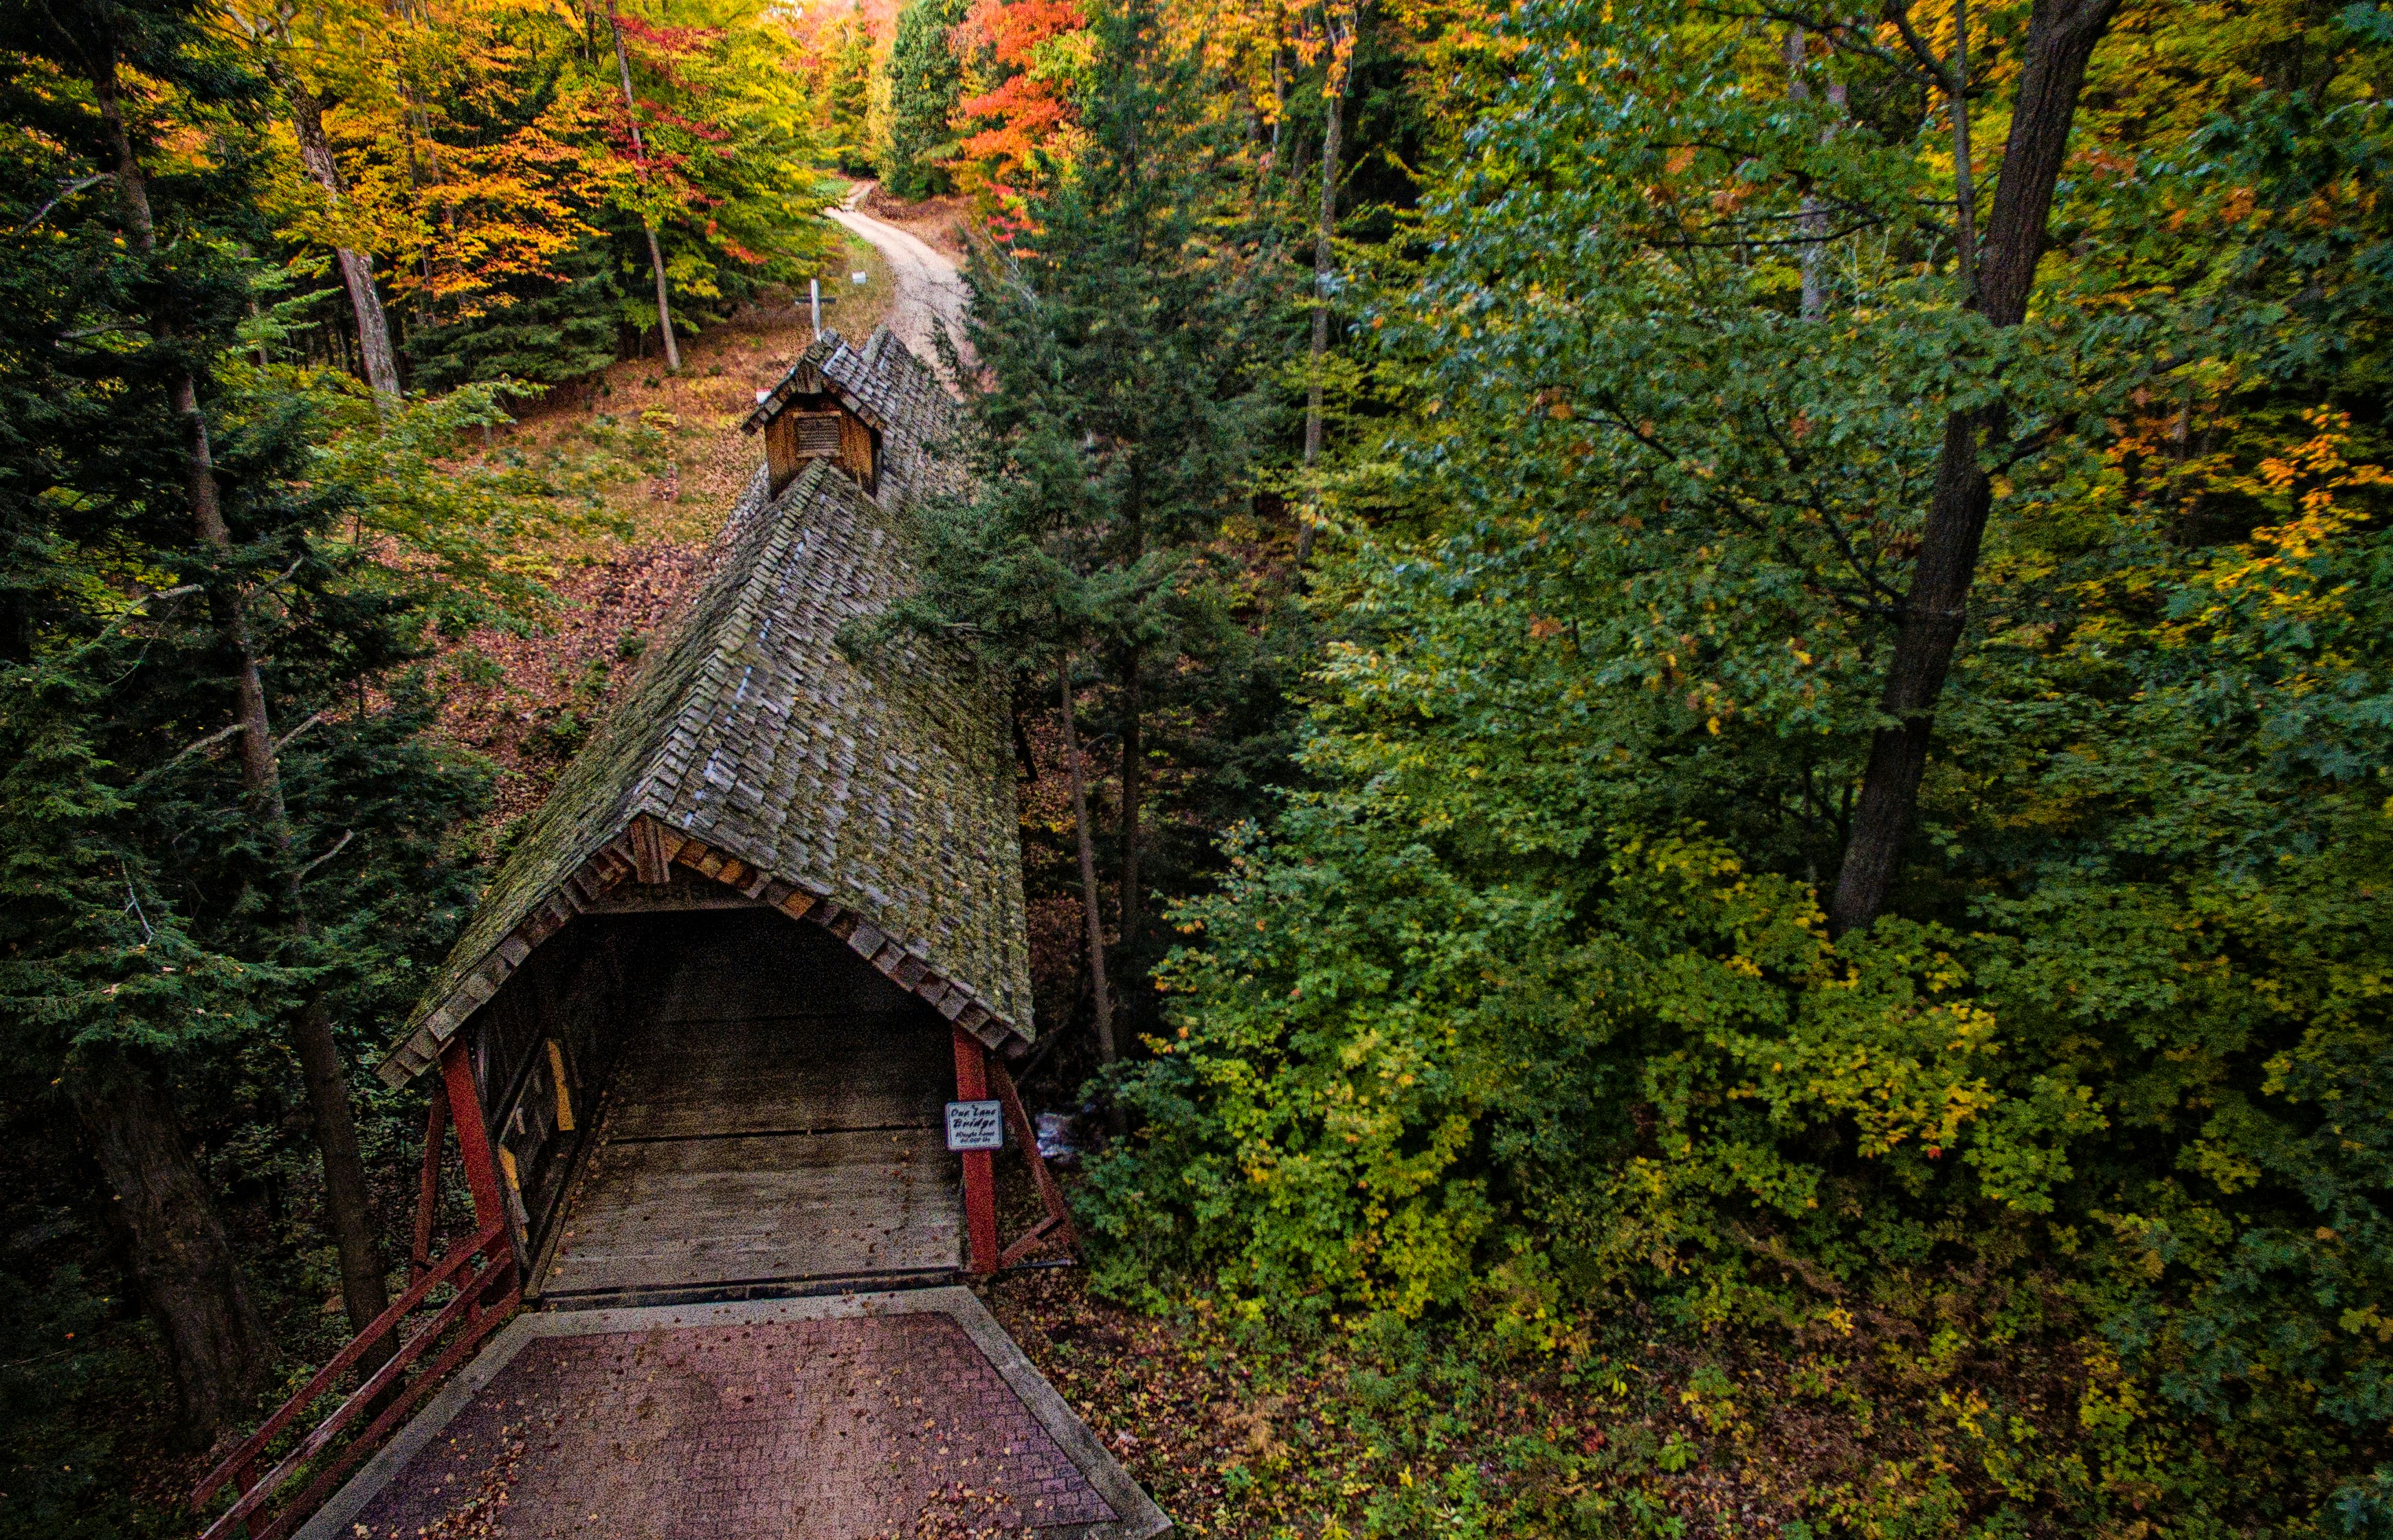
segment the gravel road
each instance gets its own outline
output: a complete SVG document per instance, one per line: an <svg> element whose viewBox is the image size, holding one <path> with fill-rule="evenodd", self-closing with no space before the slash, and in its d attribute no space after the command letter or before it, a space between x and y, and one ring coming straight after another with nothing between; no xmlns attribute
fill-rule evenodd
<svg viewBox="0 0 2393 1540"><path fill-rule="evenodd" d="M947 372L934 339L937 330L944 330L968 367L974 361L962 324L969 295L955 262L912 234L855 208L870 192L872 183L858 183L843 206L826 210L826 215L874 246L891 268L896 292L887 324L909 347L945 376Z"/></svg>

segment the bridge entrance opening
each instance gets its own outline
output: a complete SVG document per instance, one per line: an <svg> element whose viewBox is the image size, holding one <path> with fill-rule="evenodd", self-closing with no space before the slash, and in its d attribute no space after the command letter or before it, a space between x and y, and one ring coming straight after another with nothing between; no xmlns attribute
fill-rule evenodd
<svg viewBox="0 0 2393 1540"><path fill-rule="evenodd" d="M494 1132L534 1296L552 1308L732 1299L948 1279L962 1266L960 1161L946 1150L940 1114L956 1087L951 1027L936 1011L896 986L829 933L761 907L582 918L590 936L561 935L515 978L485 1013L485 1060L520 1060Z"/></svg>

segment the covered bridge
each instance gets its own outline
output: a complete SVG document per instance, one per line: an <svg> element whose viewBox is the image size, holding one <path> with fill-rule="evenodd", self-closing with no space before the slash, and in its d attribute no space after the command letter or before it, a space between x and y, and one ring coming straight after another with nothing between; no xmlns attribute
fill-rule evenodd
<svg viewBox="0 0 2393 1540"><path fill-rule="evenodd" d="M729 516L687 616L530 820L380 1073L395 1086L444 1063L450 1104L479 1106L498 1191L530 1293L556 1300L647 1300L952 1272L965 1262L956 1168L940 1128L944 1103L985 1097L984 1051L1025 1045L1033 1032L1009 730L997 696L968 658L910 640L854 660L837 644L843 625L881 610L910 580L896 516L936 481L953 405L930 371L884 331L858 349L827 332L762 400L747 427L765 436L768 461ZM603 1149L593 1138L603 1094Z"/></svg>
<svg viewBox="0 0 2393 1540"><path fill-rule="evenodd" d="M205 1540L416 1536L498 1501L509 1533L840 1539L922 1527L959 1493L986 1519L1076 1540L1144 1540L1169 1525L966 1290L935 1286L1073 1238L1004 1064L1033 1035L1010 733L1000 699L970 659L932 642L898 642L853 659L838 645L844 625L881 611L911 581L900 515L938 482L952 406L932 372L884 331L858 349L826 332L750 417L766 461L728 517L684 619L525 829L379 1072L394 1087L435 1070L410 1288L199 1484L194 1505L219 1507ZM1046 1216L1000 1250L992 1166L1000 1129L1022 1148ZM450 1129L474 1200L474 1233L436 1259L432 1243Z"/></svg>

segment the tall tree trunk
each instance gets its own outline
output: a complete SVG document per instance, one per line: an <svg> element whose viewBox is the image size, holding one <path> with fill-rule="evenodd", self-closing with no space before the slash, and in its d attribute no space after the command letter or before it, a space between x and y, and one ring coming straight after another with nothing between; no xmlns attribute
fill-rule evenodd
<svg viewBox="0 0 2393 1540"><path fill-rule="evenodd" d="M1120 836L1122 843L1119 937L1126 947L1135 946L1143 912L1141 803L1143 796L1143 722L1142 658L1135 647L1127 656L1124 683L1124 713L1121 733L1121 796Z"/></svg>
<svg viewBox="0 0 2393 1540"><path fill-rule="evenodd" d="M668 281L655 223L644 219L644 228L651 258L660 327L670 372L679 372L680 358L670 311ZM639 158L642 182L648 180L644 143L637 122L637 107L619 17L612 0L608 0L608 16L634 154Z"/></svg>
<svg viewBox="0 0 2393 1540"><path fill-rule="evenodd" d="M1981 445L2000 442L2007 429L2007 412L1999 401L1979 411L1948 414L1934 485L1881 698L1881 711L1894 721L1876 732L1829 914L1831 930L1838 934L1868 926L1882 912L1899 870L1933 732L1935 708L1964 628L1968 595L1991 505L1991 482L1979 459ZM1969 302L1996 327L2014 327L2023 320L2087 62L2115 12L2118 0L2036 0L2030 18L2011 125L1988 226L1976 251L1976 283ZM1966 117L1966 97L1954 109Z"/></svg>
<svg viewBox="0 0 2393 1540"><path fill-rule="evenodd" d="M324 1172L328 1218L340 1258L345 1304L353 1329L363 1329L389 1302L343 1065L320 991L310 990L294 1019L294 1035ZM304 951L310 933L279 774L279 762L255 642L238 594L216 595L217 618L238 661L235 679L242 786L274 853L282 885L287 934ZM169 400L183 431L185 480L197 536L213 553L229 553L232 543L222 513L209 436L192 375L185 370L169 379ZM146 256L155 251L154 225L143 174L122 120L113 53L94 83L103 119L117 152L117 186L137 249Z"/></svg>
<svg viewBox="0 0 2393 1540"><path fill-rule="evenodd" d="M73 1063L65 1077L66 1090L109 1191L108 1212L124 1243L141 1299L160 1335L176 1390L180 1431L194 1448L213 1443L258 1384L271 1356L271 1343L249 1295L242 1272L157 1073L145 1064L111 1058Z"/></svg>
<svg viewBox="0 0 2393 1540"><path fill-rule="evenodd" d="M1799 315L1805 320L1816 320L1824 312L1827 218L1818 197L1807 194L1800 204L1800 229L1803 235ZM1809 99L1810 90L1804 72L1808 57L1807 33L1800 24L1789 26L1785 45L1789 74L1788 95L1795 100ZM1844 82L1833 79L1827 83L1826 98L1840 110L1847 105L1847 88ZM1824 129L1821 141L1824 146L1835 137L1836 128Z"/></svg>
<svg viewBox="0 0 2393 1540"><path fill-rule="evenodd" d="M1286 81L1282 67L1281 47L1275 43L1271 54L1270 75L1275 103L1275 111L1271 125L1268 153L1273 170L1277 173L1282 126L1286 116Z"/></svg>
<svg viewBox="0 0 2393 1540"><path fill-rule="evenodd" d="M1955 159L1956 268L1961 279L1965 304L1974 304L1977 291L1978 237L1968 101L1968 19L1966 0L1953 0L1955 40L1948 89ZM2044 233L2041 222L2035 235L2037 253L2041 254ZM2067 124L2064 121L2062 144L2065 150ZM2074 91L2070 111L2073 119Z"/></svg>
<svg viewBox="0 0 2393 1540"><path fill-rule="evenodd" d="M1314 307L1309 352L1308 386L1302 463L1307 477L1306 514L1298 536L1297 560L1300 567L1309 560L1314 542L1314 526L1310 515L1317 500L1309 481L1323 444L1324 388L1322 374L1329 342L1329 286L1334 268L1334 240L1343 108L1352 59L1340 60L1333 45L1323 140L1320 197L1315 235L1314 268Z"/></svg>
<svg viewBox="0 0 2393 1540"><path fill-rule="evenodd" d="M378 411L387 410L383 398L399 397L401 390L386 315L378 294L370 255L338 244L334 251L356 320L359 346L369 385L376 395ZM291 105L294 130L303 164L325 192L333 207L338 211L346 197L341 176L322 124L320 101L268 48L268 72Z"/></svg>
<svg viewBox="0 0 2393 1540"><path fill-rule="evenodd" d="M1070 663L1067 658L1058 665L1058 683L1066 760L1073 801L1076 837L1097 1035L1102 1062L1108 1066L1118 1062L1111 996L1107 980L1101 897L1095 862L1084 777L1075 716L1075 701L1070 681Z"/></svg>

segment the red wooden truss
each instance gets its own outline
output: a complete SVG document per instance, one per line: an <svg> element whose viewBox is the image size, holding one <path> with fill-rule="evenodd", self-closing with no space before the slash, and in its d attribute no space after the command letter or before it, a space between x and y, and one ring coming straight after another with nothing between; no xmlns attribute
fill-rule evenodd
<svg viewBox="0 0 2393 1540"><path fill-rule="evenodd" d="M1045 1217L1000 1249L995 1191L994 1151L969 1151L962 1154L969 1269L982 1277L1015 1265L1053 1238L1060 1238L1066 1248L1077 1253L1079 1245L1065 1200L1038 1147L1037 1139L1013 1082L1002 1061L991 1057L978 1038L960 1028L954 1034L958 1100L986 1100L992 1084L1026 1157L1045 1210Z"/></svg>
<svg viewBox="0 0 2393 1540"><path fill-rule="evenodd" d="M229 1487L235 1498L204 1532L203 1540L245 1533L256 1540L281 1540L316 1510L347 1475L512 1313L521 1299L521 1278L464 1045L451 1043L442 1058L443 1082L434 1090L415 1222L411 1286L202 1481L191 1494L194 1507L203 1512ZM477 1229L436 1260L430 1257L445 1126L452 1121L474 1203ZM362 1372L355 1388L260 1475L270 1450L353 1370Z"/></svg>

